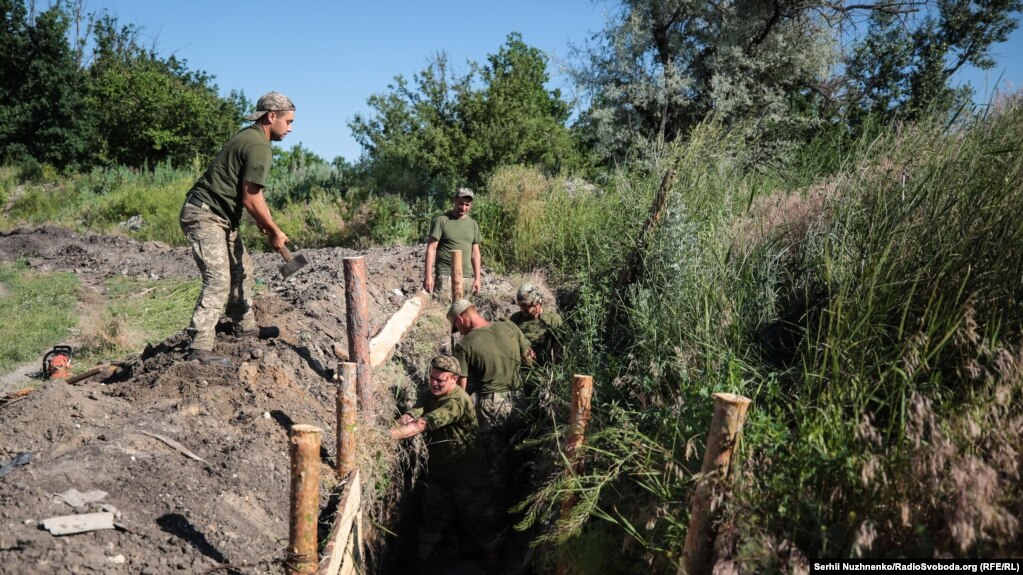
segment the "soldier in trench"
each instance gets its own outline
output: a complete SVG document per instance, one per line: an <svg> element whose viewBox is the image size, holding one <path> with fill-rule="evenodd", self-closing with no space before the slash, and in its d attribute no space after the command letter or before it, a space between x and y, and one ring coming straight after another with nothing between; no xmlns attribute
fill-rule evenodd
<svg viewBox="0 0 1023 575"><path fill-rule="evenodd" d="M458 382L465 373L457 359L449 355L438 355L431 359L428 391L421 395L412 409L400 417L390 432L391 438L397 440L424 434L429 457L426 484L422 504L422 518L418 531L417 557L421 566L429 559L435 546L441 539L446 525L456 513L482 551L489 570L493 573L499 572L497 554L499 539L495 518L496 512L488 479L482 446L479 441L477 420L472 400Z"/></svg>

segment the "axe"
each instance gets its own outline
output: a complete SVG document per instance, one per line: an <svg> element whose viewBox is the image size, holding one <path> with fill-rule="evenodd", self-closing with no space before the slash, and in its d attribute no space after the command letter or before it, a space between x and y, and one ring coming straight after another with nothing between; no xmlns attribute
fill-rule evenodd
<svg viewBox="0 0 1023 575"><path fill-rule="evenodd" d="M282 246L279 252L286 262L278 267L283 279L287 278L309 263L303 253L293 257L291 253L286 247Z"/></svg>

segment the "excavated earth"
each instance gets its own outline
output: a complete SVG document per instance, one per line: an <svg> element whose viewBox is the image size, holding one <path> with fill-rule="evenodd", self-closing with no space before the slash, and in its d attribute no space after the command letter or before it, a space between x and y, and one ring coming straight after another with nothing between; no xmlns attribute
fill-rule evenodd
<svg viewBox="0 0 1023 575"><path fill-rule="evenodd" d="M214 352L231 358L232 366L206 366L184 360L187 341L183 333L152 343L110 377L77 385L52 380L0 409L0 463L28 451L32 461L0 478L0 574L56 574L279 573L288 537L289 489L288 429L294 424L314 424L323 430L321 454L325 478L334 464L335 347L347 351L343 257L364 256L367 274L370 335L375 334L406 300L420 291L423 246L372 249L361 253L343 249L302 250L311 263L286 281L279 278L277 254L253 253L259 281L266 286L254 302L259 324L279 328L279 336L263 339L240 339L220 333ZM104 279L115 274L148 279L198 276L188 249L118 237L76 234L53 226L0 233L0 261L24 260L38 272L75 272L86 286L100 287ZM105 510L115 513L116 528L56 537L41 526L46 518ZM70 490L106 492L104 498L71 506L62 495ZM513 287L503 279L485 274L484 292L508 293ZM154 434L178 443L202 460L196 461ZM324 482L322 502L329 499L329 482ZM376 393L387 396L386 381ZM439 303L427 305L437 315Z"/></svg>

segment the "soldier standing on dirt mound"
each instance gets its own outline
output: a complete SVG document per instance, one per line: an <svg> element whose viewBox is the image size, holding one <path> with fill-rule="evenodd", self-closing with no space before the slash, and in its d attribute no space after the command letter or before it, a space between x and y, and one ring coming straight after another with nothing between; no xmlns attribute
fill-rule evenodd
<svg viewBox="0 0 1023 575"><path fill-rule="evenodd" d="M478 223L468 215L474 199L474 193L469 188L460 188L456 191L454 209L433 219L427 243L424 271L424 290L433 293L436 288L443 298L445 294L443 277L450 281L452 250L458 250L462 252L463 277L467 280L471 278L472 294L478 294L481 289L481 259L480 246L482 239Z"/></svg>
<svg viewBox="0 0 1023 575"><path fill-rule="evenodd" d="M523 424L524 396L519 372L523 363L531 364L534 356L525 337L516 325L507 320L487 321L468 300L455 301L450 307L446 316L463 338L455 346L453 355L458 359L465 374L459 383L470 393L475 393L476 413L480 428L481 440L487 460L490 482L501 506L506 509L509 495L510 457L509 451L513 437Z"/></svg>
<svg viewBox="0 0 1023 575"><path fill-rule="evenodd" d="M238 230L243 211L247 211L275 250L281 250L290 239L273 221L263 193L272 162L271 141L281 141L291 131L296 107L289 98L279 92L269 92L258 100L255 112L244 117L254 122L236 134L227 142L189 192L180 213L179 222L192 247L192 253L202 275L202 287L187 331L192 339L188 359L208 364L230 365L230 359L212 354L216 325L223 310L232 322L235 335L242 337L258 336L259 330L250 304L255 281L251 259L244 246Z"/></svg>
<svg viewBox="0 0 1023 575"><path fill-rule="evenodd" d="M421 395L412 410L401 416L390 432L391 438L397 440L425 433L429 456L426 486L422 502L422 519L419 527L417 555L421 568L442 536L446 525L456 511L467 530L483 550L485 559L491 571L496 573L498 540L483 451L478 440L478 426L472 400L458 384L459 378L466 374L457 359L449 355L437 355L431 361L428 392Z"/></svg>

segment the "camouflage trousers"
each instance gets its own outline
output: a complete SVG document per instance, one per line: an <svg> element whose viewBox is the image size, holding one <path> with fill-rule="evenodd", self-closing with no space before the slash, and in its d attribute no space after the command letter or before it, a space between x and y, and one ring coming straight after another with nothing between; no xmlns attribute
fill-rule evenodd
<svg viewBox="0 0 1023 575"><path fill-rule="evenodd" d="M522 427L523 406L524 396L521 390L504 392L478 394L476 401L476 410L479 429L479 436L488 464L488 477L499 504L507 508L511 471L511 454L513 437Z"/></svg>
<svg viewBox="0 0 1023 575"><path fill-rule="evenodd" d="M428 477L422 501L422 516L418 531L419 542L425 544L435 544L441 540L446 526L456 513L463 526L483 552L495 551L499 544L499 535L495 520L497 511L494 506L489 488L485 485L451 485Z"/></svg>
<svg viewBox="0 0 1023 575"><path fill-rule="evenodd" d="M202 279L202 288L193 312L191 322L187 330L192 339L191 349L212 350L215 337L215 328L223 311L239 329L246 330L258 328L250 303L255 283L253 264L242 242L238 230L232 228L229 221L211 212L206 206L200 207L186 202L181 209L179 220L181 228L190 242L193 257L199 268Z"/></svg>
<svg viewBox="0 0 1023 575"><path fill-rule="evenodd" d="M435 301L450 305L453 301L451 297L451 276L434 273L434 288L432 294ZM472 294L472 289L474 277L463 277L463 298L468 299Z"/></svg>

